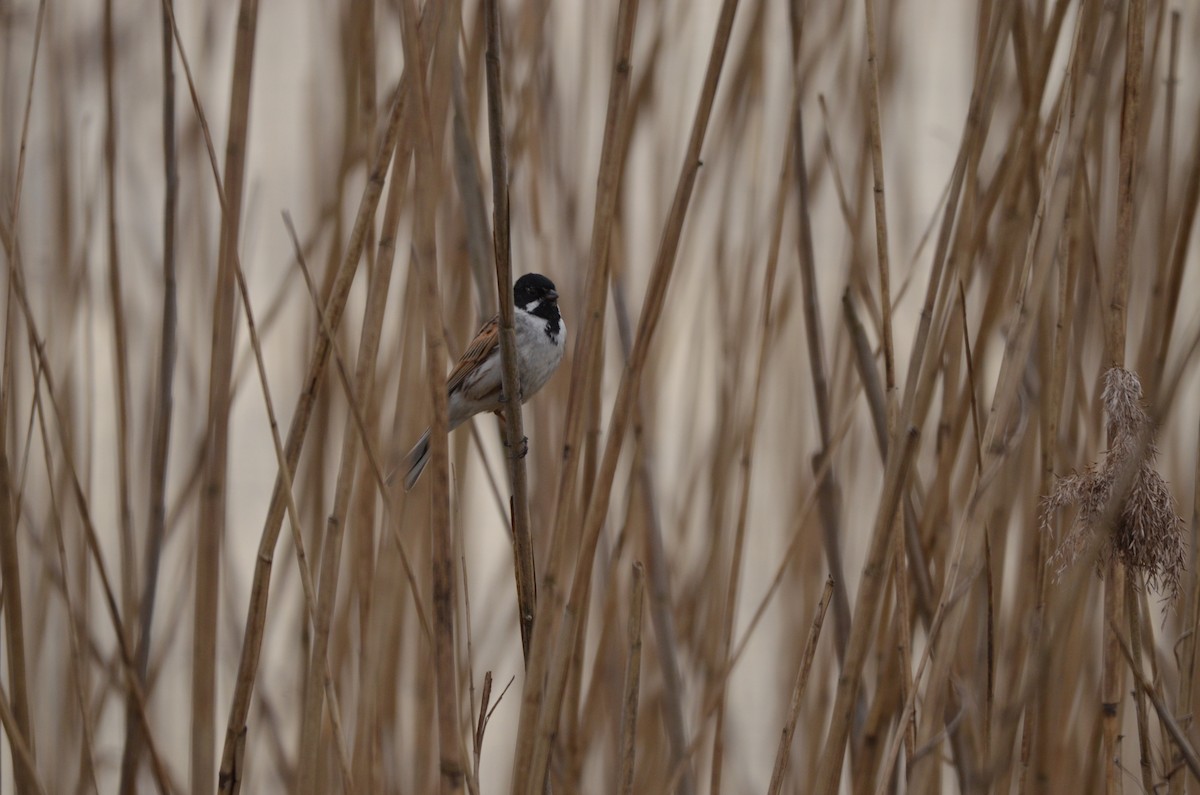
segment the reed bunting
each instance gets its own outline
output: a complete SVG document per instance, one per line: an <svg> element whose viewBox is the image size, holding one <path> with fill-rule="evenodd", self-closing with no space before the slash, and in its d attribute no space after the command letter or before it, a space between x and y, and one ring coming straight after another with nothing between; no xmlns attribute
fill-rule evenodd
<svg viewBox="0 0 1200 795"><path fill-rule="evenodd" d="M515 307L514 322L522 403L527 401L545 384L560 364L565 349L566 327L557 304L558 294L553 283L542 274L526 274L516 281L513 292ZM502 411L503 403L498 314L483 326L457 362L447 380L449 430L453 430L476 414ZM405 490L411 490L428 462L430 454L430 432L427 428L420 439L403 460Z"/></svg>

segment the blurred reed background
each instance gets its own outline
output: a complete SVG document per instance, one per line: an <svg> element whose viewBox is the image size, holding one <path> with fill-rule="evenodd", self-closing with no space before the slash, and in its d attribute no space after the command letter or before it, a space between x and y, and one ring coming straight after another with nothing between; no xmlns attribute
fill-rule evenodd
<svg viewBox="0 0 1200 795"><path fill-rule="evenodd" d="M401 0L156 2L0 1L0 184L6 316L0 417L0 576L3 582L0 788L22 792L1042 792L1197 791L1195 550L1198 494L1197 246L1190 243L1200 194L1200 11L1194 3L1030 1L856 3L502 0L490 31L483 2ZM571 337L562 370L524 410L528 507L510 524L510 473L496 422L487 416L449 436L449 468L435 464L410 495L380 478L427 424L449 363L498 304L492 228L504 229L508 195L513 273L543 272L556 281ZM1145 529L1125 496L1149 450L1128 378L1104 411L1105 372L1118 364L1138 374L1157 437L1157 464L1181 517ZM529 538L536 563L533 633L523 638L515 582ZM1130 527L1158 557L1126 555Z"/></svg>

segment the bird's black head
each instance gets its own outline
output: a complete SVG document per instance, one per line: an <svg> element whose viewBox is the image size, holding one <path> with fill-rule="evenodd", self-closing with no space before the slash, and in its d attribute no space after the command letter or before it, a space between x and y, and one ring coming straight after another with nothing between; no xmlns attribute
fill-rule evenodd
<svg viewBox="0 0 1200 795"><path fill-rule="evenodd" d="M551 306L556 304L558 296L555 286L551 280L540 274L532 273L525 275L518 279L514 287L514 302L516 306L529 309L536 313L536 308L531 308L530 304L537 304Z"/></svg>

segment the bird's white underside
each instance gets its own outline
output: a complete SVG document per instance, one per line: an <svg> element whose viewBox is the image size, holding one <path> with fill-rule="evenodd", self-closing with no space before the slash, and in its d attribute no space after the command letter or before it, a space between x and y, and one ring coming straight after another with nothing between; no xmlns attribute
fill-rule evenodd
<svg viewBox="0 0 1200 795"><path fill-rule="evenodd" d="M566 324L560 319L560 329L553 341L546 333L546 320L530 313L536 303L514 312L514 325L519 359L518 364L521 380L522 403L526 401L542 388L561 362L566 346ZM498 346L477 369L465 378L461 387L449 396L448 411L451 431L475 414L501 409L502 403L495 399L497 386L502 380L500 351Z"/></svg>

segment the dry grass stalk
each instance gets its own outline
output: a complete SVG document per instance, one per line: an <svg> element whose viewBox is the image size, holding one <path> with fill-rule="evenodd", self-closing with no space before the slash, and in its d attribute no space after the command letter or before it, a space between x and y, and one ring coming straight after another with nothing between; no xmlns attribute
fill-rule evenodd
<svg viewBox="0 0 1200 795"><path fill-rule="evenodd" d="M776 795L780 792L790 759L792 740L798 718L799 710L808 682L812 664L824 619L833 594L833 580L827 580L812 623L797 673L785 724L781 734L774 767L768 789L768 795Z"/></svg>
<svg viewBox="0 0 1200 795"><path fill-rule="evenodd" d="M171 423L174 403L173 392L177 353L177 286L175 242L178 199L178 169L175 124L175 77L171 23L165 6L160 9L163 76L163 157L164 161L162 322L157 390L152 431L150 469L153 474L149 492L149 515L143 564L142 592L139 600L138 619L137 661L139 679L145 684L148 670L152 629L166 520L166 495ZM143 738L135 714L135 705L131 696L126 702L126 736L122 754L120 792L131 792L138 767Z"/></svg>
<svg viewBox="0 0 1200 795"><path fill-rule="evenodd" d="M513 302L507 298L512 288L513 281L509 219L509 183L505 139L500 47L500 20L497 0L485 0L484 9L487 44L485 53L487 86L489 140L492 166L493 202L493 241L500 324L499 329L503 389L505 395L512 396L520 393ZM536 579L528 502L526 456L528 445L525 435L521 398L507 400L504 412L505 444L508 452L511 493L514 566L519 621L524 655L528 659L536 607Z"/></svg>
<svg viewBox="0 0 1200 795"><path fill-rule="evenodd" d="M195 599L193 631L191 770L190 784L192 792L210 792L216 789L215 743L217 615L221 543L225 534L232 368L233 364L235 291L234 263L240 240L250 96L258 14L258 0L242 0L238 12L223 179L224 200L222 207L218 269L213 317L205 451L205 469L197 530L195 569Z"/></svg>
<svg viewBox="0 0 1200 795"><path fill-rule="evenodd" d="M628 633L628 647L621 726L619 792L629 795L633 790L637 719L641 668L643 604L644 596L644 567L639 561L634 563L632 593L629 610Z"/></svg>

